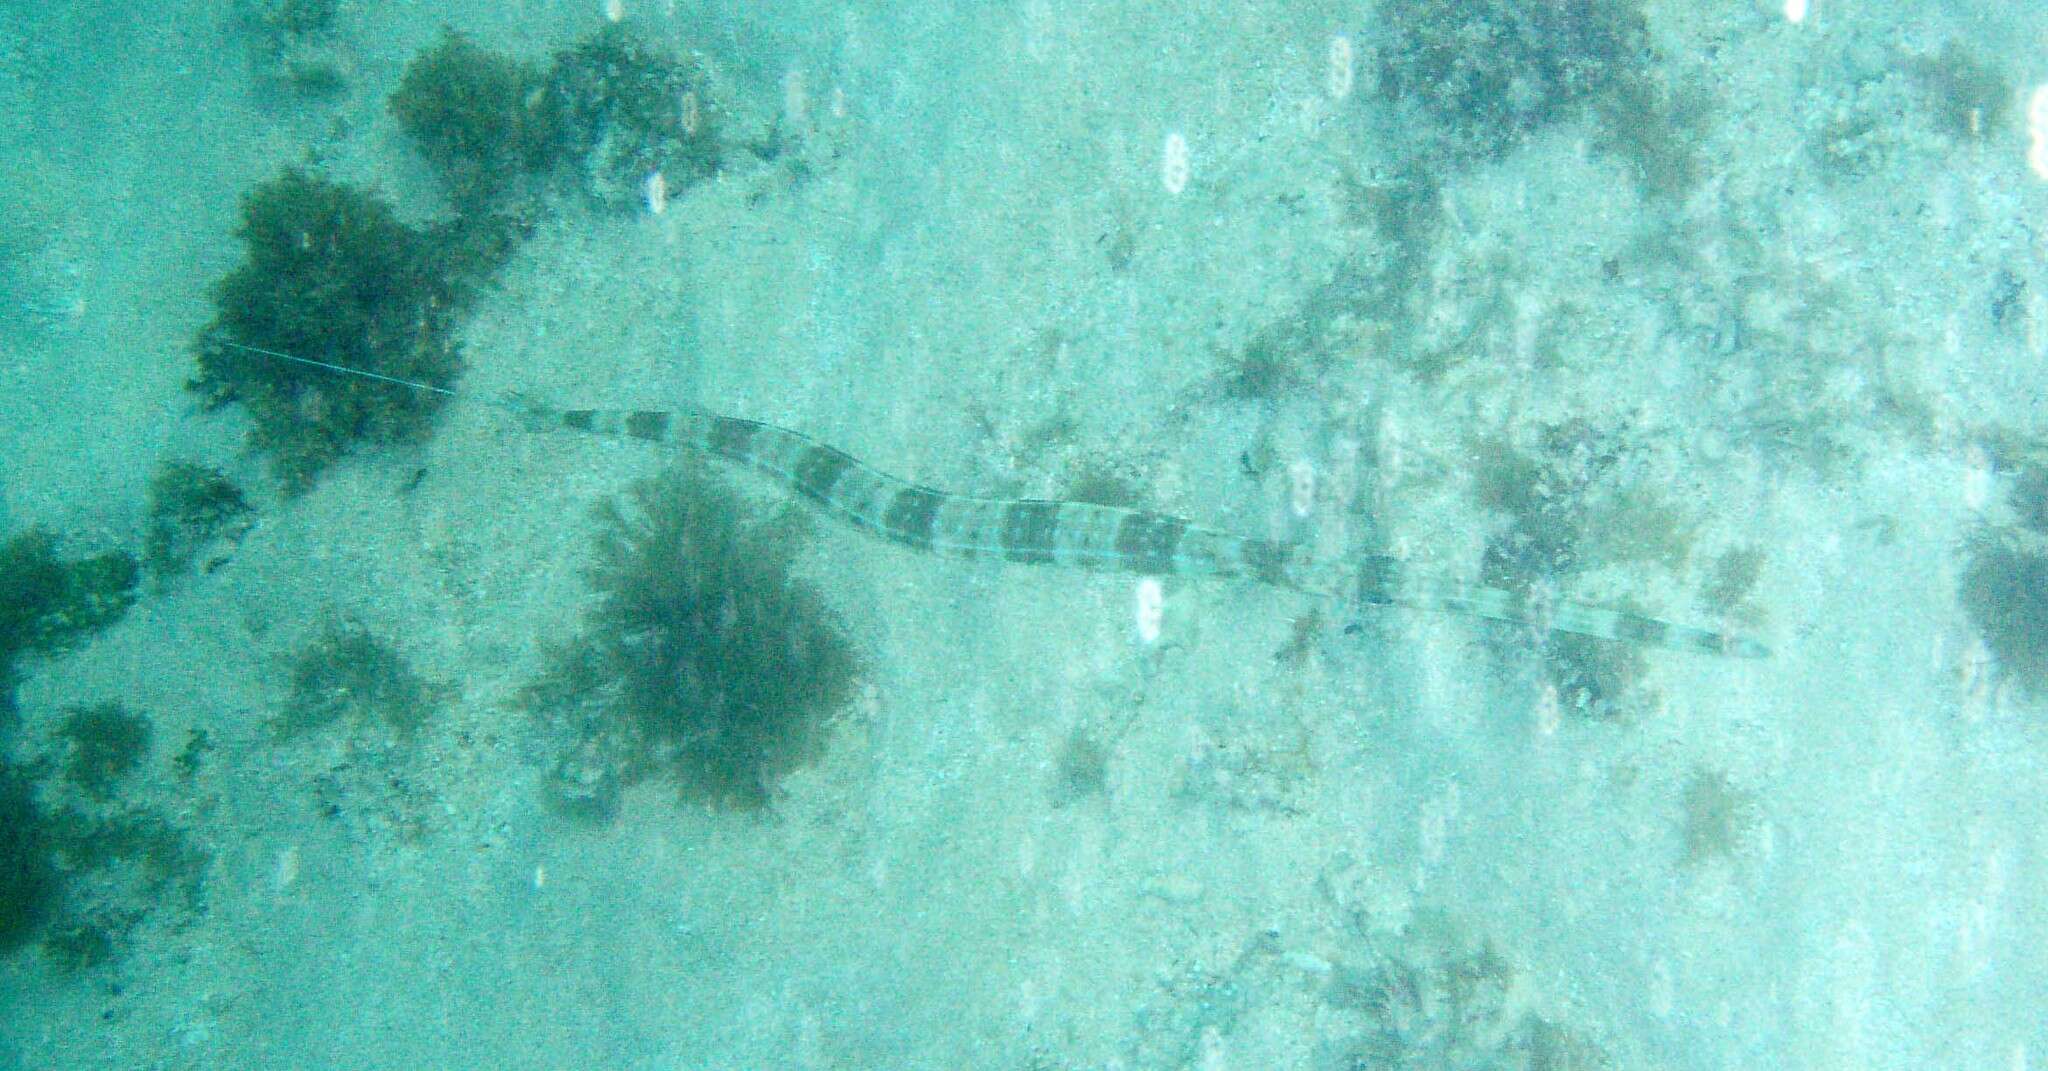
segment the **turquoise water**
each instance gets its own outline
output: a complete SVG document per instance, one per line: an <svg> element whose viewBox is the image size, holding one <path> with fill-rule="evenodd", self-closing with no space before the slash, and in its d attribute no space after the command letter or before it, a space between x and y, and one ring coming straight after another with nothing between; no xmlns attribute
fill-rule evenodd
<svg viewBox="0 0 2048 1071"><path fill-rule="evenodd" d="M2002 5L1374 3L885 5L240 3L0 8L0 530L53 532L60 562L143 558L129 609L90 629L6 556L12 700L0 773L0 1067L2037 1067L2048 1057L2042 810L2048 703L2048 282L2034 228L2048 209L2040 13ZM700 465L737 503L639 541L600 510L688 457L677 445L528 428L508 393L545 408L709 411L777 424L915 483L980 497L1106 500L1272 541L1332 568L1388 554L1418 575L1508 591L1531 623L1317 600L1248 583L947 560L789 506L789 488L731 466ZM221 333L251 255L249 206L295 167L423 242L421 259L349 276L361 316L292 337ZM336 453L293 453L274 437L414 393L248 354L242 395L214 408L189 386L218 337L349 363L459 351L454 398ZM515 73L493 136L450 155L391 103L450 28ZM1563 637L1539 627L1557 598L1758 637L1773 653L1753 661ZM201 465L240 488L248 509L164 535L166 463ZM301 220L277 252L309 272L358 270L338 232ZM621 591L709 607L656 636L616 629ZM469 261L434 228L508 219L503 255ZM579 47L624 39L641 76L566 74ZM606 586L605 532L626 533L629 584ZM503 147L552 122L540 163ZM598 680L548 689L585 656Z"/></svg>

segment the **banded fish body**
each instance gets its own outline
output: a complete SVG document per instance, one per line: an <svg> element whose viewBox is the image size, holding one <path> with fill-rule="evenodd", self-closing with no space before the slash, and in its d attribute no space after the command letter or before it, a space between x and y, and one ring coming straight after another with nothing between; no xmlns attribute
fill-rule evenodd
<svg viewBox="0 0 2048 1071"><path fill-rule="evenodd" d="M1643 646L1747 658L1767 657L1767 647L1743 634L1680 624L1618 610L1424 575L1394 556L1372 555L1346 562L1316 562L1297 546L1238 534L1157 512L1073 501L983 498L946 492L907 482L793 430L758 421L693 411L563 409L520 403L527 425L685 446L752 469L845 523L893 543L939 556L1179 578L1238 578L1356 605L1381 605L1451 613Z"/></svg>

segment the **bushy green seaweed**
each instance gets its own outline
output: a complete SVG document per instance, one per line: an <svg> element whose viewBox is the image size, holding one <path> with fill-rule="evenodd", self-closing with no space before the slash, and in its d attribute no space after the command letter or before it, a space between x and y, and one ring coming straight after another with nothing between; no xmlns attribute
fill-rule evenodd
<svg viewBox="0 0 2048 1071"><path fill-rule="evenodd" d="M683 469L636 484L625 504L607 503L601 510L591 582L598 596L581 637L557 655L551 670L526 692L526 702L563 749L552 778L554 798L574 814L601 821L616 811L619 789L659 772L672 774L688 798L739 808L763 807L779 778L821 754L831 716L850 698L860 665L854 650L818 594L791 574L801 515L749 524L732 490L695 470Z"/></svg>
<svg viewBox="0 0 2048 1071"><path fill-rule="evenodd" d="M0 952L15 949L38 937L42 950L58 965L78 971L98 966L118 956L130 931L177 894L176 908L188 913L201 910L208 856L159 813L116 792L133 778L150 749L153 732L149 720L113 702L71 708L56 725L48 756L28 765L0 763L0 905Z"/></svg>
<svg viewBox="0 0 2048 1071"><path fill-rule="evenodd" d="M117 701L71 708L58 730L70 748L63 767L63 777L70 785L92 798L103 801L111 798L115 784L135 769L149 750L152 732L149 719L130 712Z"/></svg>
<svg viewBox="0 0 2048 1071"><path fill-rule="evenodd" d="M248 525L251 508L239 486L215 468L179 460L163 464L151 480L143 563L156 577L170 577L187 571L201 550L218 538L235 538Z"/></svg>
<svg viewBox="0 0 2048 1071"><path fill-rule="evenodd" d="M1934 123L1941 132L1958 140L1979 141L2001 130L2019 92L2005 74L1962 43L1951 40L1936 54L1915 60L1911 67L1921 87Z"/></svg>
<svg viewBox="0 0 2048 1071"><path fill-rule="evenodd" d="M1723 771L1701 768L1693 770L1684 788L1681 803L1682 819L1680 825L1683 844L1683 863L1690 868L1714 861L1731 859L1753 841L1759 827L1761 817L1757 799L1753 793L1739 787Z"/></svg>
<svg viewBox="0 0 2048 1071"><path fill-rule="evenodd" d="M573 159L580 162L586 191L608 204L639 203L647 176L659 172L671 193L712 174L720 164L715 118L701 72L690 62L652 41L630 22L609 23L590 37L557 54L547 80L548 98Z"/></svg>
<svg viewBox="0 0 2048 1071"><path fill-rule="evenodd" d="M2022 463L2013 479L2009 500L2020 525L2036 533L2048 536L2048 459L2033 456Z"/></svg>
<svg viewBox="0 0 2048 1071"><path fill-rule="evenodd" d="M82 971L103 965L116 957L125 938L141 920L141 913L132 911L118 913L103 911L90 916L65 918L46 933L42 943L43 951L60 966L71 971Z"/></svg>
<svg viewBox="0 0 2048 1071"><path fill-rule="evenodd" d="M1650 57L1647 26L1640 9L1622 0L1540 0L1386 0L1377 19L1391 35L1381 55L1380 89L1392 99L1414 102L1445 130L1454 157L1497 157L1540 128L1629 79Z"/></svg>
<svg viewBox="0 0 2048 1071"><path fill-rule="evenodd" d="M203 882L209 860L205 852L192 846L181 831L150 810L96 799L86 807L38 799L38 782L47 768L0 761L0 954L14 952L36 941L58 965L77 970L97 966L118 954L129 930L167 903L188 914L203 909ZM47 792L54 784L45 780L40 787Z"/></svg>
<svg viewBox="0 0 2048 1071"><path fill-rule="evenodd" d="M1704 584L1702 599L1706 606L1723 615L1732 615L1750 599L1761 577L1764 558L1761 550L1753 545L1725 550L1715 561Z"/></svg>
<svg viewBox="0 0 2048 1071"><path fill-rule="evenodd" d="M402 223L387 204L367 192L294 168L252 190L245 200L240 232L248 258L213 288L217 316L195 345L200 374L188 385L212 408L239 402L250 416L252 444L269 455L288 489L303 490L329 464L358 442L397 442L422 438L447 395L310 366L273 355L284 354L441 388L451 385L463 366L452 331L457 310L511 251L511 237L500 220L469 220L427 231Z"/></svg>
<svg viewBox="0 0 2048 1071"><path fill-rule="evenodd" d="M1530 1069L1534 1071L1601 1071L1612 1066L1611 1056L1582 1032L1537 1012L1523 996L1528 986L1517 977L1524 972L1490 943L1446 934L1443 921L1427 917L1392 938L1369 943L1370 958L1361 963L1335 962L1327 977L1321 1000L1336 1025L1348 1025L1358 1032L1325 1046L1315 1067L1346 1071L1369 1069Z"/></svg>
<svg viewBox="0 0 2048 1071"><path fill-rule="evenodd" d="M1640 191L1649 197L1681 198L1695 188L1707 170L1700 146L1707 144L1708 98L1702 93L1660 92L1647 77L1627 76L1620 78L1590 103L1599 124L1595 147L1616 157L1630 169Z"/></svg>
<svg viewBox="0 0 2048 1071"><path fill-rule="evenodd" d="M71 708L56 730L62 760L24 765L0 758L0 953L14 951L40 935L45 948L60 964L88 968L113 954L121 932L145 914L164 884L177 880L195 900L205 861L166 822L127 806L111 814L93 814L74 806L45 806L37 791L60 787L98 811L107 811L119 782L133 772L149 748L149 723L114 703ZM120 618L134 602L139 568L133 556L117 551L67 562L56 555L56 537L45 529L30 529L0 545L0 699L6 725L0 739L12 743L16 662L20 655L60 651ZM121 892L123 878L140 874L148 888Z"/></svg>
<svg viewBox="0 0 2048 1071"><path fill-rule="evenodd" d="M1844 107L1816 124L1808 139L1807 152L1823 176L1833 181L1846 181L1867 177L1887 167L1897 149L1897 134L1893 127L1894 116L1890 111L1872 107L1853 97Z"/></svg>
<svg viewBox="0 0 2048 1071"><path fill-rule="evenodd" d="M135 808L88 810L65 806L45 809L40 816L41 844L63 883L41 941L43 951L60 966L76 970L96 967L120 955L131 932L151 915L167 908L188 917L204 910L204 879L211 857L191 843L184 832L151 810Z"/></svg>
<svg viewBox="0 0 2048 1071"><path fill-rule="evenodd" d="M1079 724L1072 729L1055 754L1051 796L1054 807L1062 807L1090 798L1107 794L1110 748L1096 733Z"/></svg>
<svg viewBox="0 0 2048 1071"><path fill-rule="evenodd" d="M307 96L333 96L346 87L346 75L333 45L340 0L235 0L235 22L247 44L252 64L259 78L278 87Z"/></svg>
<svg viewBox="0 0 2048 1071"><path fill-rule="evenodd" d="M671 193L714 172L720 161L715 116L699 69L626 22L610 23L587 38L557 53L545 67L489 51L453 31L411 63L388 105L401 126L440 172L456 205L466 210L505 203L508 194L527 188L521 179L555 175L598 201L614 205L641 205L649 176L658 173Z"/></svg>
<svg viewBox="0 0 2048 1071"><path fill-rule="evenodd" d="M0 544L0 726L5 726L14 716L14 691L19 659L24 655L56 652L117 621L135 601L139 568L133 556L119 550L65 562L56 555L57 536L46 529L33 527Z"/></svg>
<svg viewBox="0 0 2048 1071"><path fill-rule="evenodd" d="M435 47L413 59L387 103L395 119L441 174L453 202L464 208L482 206L512 188L519 176L542 173L556 164L564 148L561 126L544 93L545 73L534 65L490 52L452 29L446 30Z"/></svg>
<svg viewBox="0 0 2048 1071"><path fill-rule="evenodd" d="M1973 537L1966 549L1966 560L1961 580L1961 600L1964 611L2003 672L2035 695L2048 694L2048 547L2028 533L1988 530Z"/></svg>
<svg viewBox="0 0 2048 1071"><path fill-rule="evenodd" d="M50 854L44 824L28 777L14 765L0 763L0 953L12 952L31 940L60 907L61 884L59 872Z"/></svg>
<svg viewBox="0 0 2048 1071"><path fill-rule="evenodd" d="M421 728L446 691L422 678L398 650L356 621L329 621L317 638L303 647L292 659L290 693L272 727L281 738L290 739L340 721L385 726L408 739Z"/></svg>
<svg viewBox="0 0 2048 1071"><path fill-rule="evenodd" d="M56 556L57 536L44 528L32 528L0 545L0 656L58 650L118 620L134 602L139 569L135 557L121 550L64 562Z"/></svg>

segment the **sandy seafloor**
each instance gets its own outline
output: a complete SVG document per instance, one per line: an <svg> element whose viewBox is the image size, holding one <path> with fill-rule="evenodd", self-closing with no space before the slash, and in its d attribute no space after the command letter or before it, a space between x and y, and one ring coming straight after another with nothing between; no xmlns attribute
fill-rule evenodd
<svg viewBox="0 0 2048 1071"><path fill-rule="evenodd" d="M551 813L511 699L575 627L594 504L672 460L645 446L520 433L487 406L451 406L426 446L355 454L298 499L277 496L234 413L203 415L183 387L213 281L236 264L239 196L295 161L377 189L417 220L445 211L432 177L382 107L405 64L451 24L491 47L538 57L598 27L600 4L353 0L342 7L345 96L297 103L261 91L217 4L84 2L0 11L1 201L46 240L16 255L0 391L5 523L52 525L77 553L139 543L149 473L174 456L220 465L260 492L261 520L222 568L155 593L82 650L28 666L16 752L35 755L67 706L116 698L154 719L158 745L128 793L208 854L203 911L161 905L107 965L76 972L27 947L0 964L0 1067L1179 1068L1407 1066L2026 1068L2048 1064L2047 704L1987 665L1957 596L1966 540L2009 519L1990 445L2043 434L2048 282L2035 230L2048 214L2017 101L1975 138L1944 129L1909 66L1959 41L2022 89L2048 78L2048 15L2023 5L1817 0L1803 25L1764 4L1649 3L1659 82L1693 94L1700 181L1651 198L1584 119L1554 125L1499 160L1449 170L1417 310L1453 360L1432 376L1386 352L1369 310L1332 309L1337 282L1390 254L1357 193L1394 165L1403 126L1373 78L1385 31L1371 3L627 4L629 16L715 58L732 99L783 118L803 165L744 161L653 214L559 204L466 322L464 391L614 408L695 405L795 427L892 472L958 491L1045 496L1091 465L1131 475L1163 510L1248 532L1392 549L1447 576L1472 577L1500 519L1475 497L1475 452L1578 419L1627 441L1633 482L1691 537L1684 550L1574 576L1575 593L1699 621L1712 563L1733 548L1761 551L1762 575L1738 616L1775 648L1759 662L1654 652L1626 710L1600 719L1547 710L1541 676L1493 626L1395 609L1324 627L1286 659L1303 598L1244 585L1169 582L1161 639L1135 637L1132 578L935 560L823 524L799 563L850 629L870 668L821 761L785 779L766 813L710 811L648 782L601 831ZM338 615L364 622L455 693L409 750L349 726L283 745L268 732L292 653ZM1270 399L1236 399L1220 386L1238 355L1305 324L1323 366ZM1110 742L1102 791L1063 795L1056 760L1077 729ZM1298 462L1352 499L1290 522L1281 473ZM1736 799L1722 843L1688 846L1700 784ZM194 779L173 775L172 745L202 727L216 746ZM1340 100L1328 69L1336 36L1357 43L1358 84ZM1161 148L1177 132L1191 147L1187 188L1165 189ZM1837 168L1813 145L1863 119ZM779 492L740 476L765 511Z"/></svg>

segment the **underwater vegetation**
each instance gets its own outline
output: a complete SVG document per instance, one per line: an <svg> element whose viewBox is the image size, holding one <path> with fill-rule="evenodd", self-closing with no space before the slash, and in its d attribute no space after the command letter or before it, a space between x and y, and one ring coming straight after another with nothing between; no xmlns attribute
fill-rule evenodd
<svg viewBox="0 0 2048 1071"><path fill-rule="evenodd" d="M519 177L543 172L553 165L561 151L562 135L543 91L544 73L534 65L486 51L458 32L447 30L435 47L413 59L386 104L402 130L412 138L428 161L438 169L454 203L465 210L481 206L512 188Z"/></svg>
<svg viewBox="0 0 2048 1071"><path fill-rule="evenodd" d="M350 617L331 617L282 662L287 691L267 726L276 745L311 745L317 770L307 786L312 811L325 821L346 823L351 835L416 843L429 834L442 812L434 781L415 763L421 737L429 722L457 692L457 686L423 677L396 646ZM196 737L176 762L181 777L203 757L208 741Z"/></svg>
<svg viewBox="0 0 2048 1071"><path fill-rule="evenodd" d="M714 172L721 149L704 77L697 66L647 38L629 22L612 23L555 55L546 66L489 52L453 30L411 63L388 104L396 120L440 173L455 203L466 211L498 203L523 188L522 179L557 177L598 202L618 206L644 205L650 176L658 173L670 194Z"/></svg>
<svg viewBox="0 0 2048 1071"><path fill-rule="evenodd" d="M1540 128L1623 83L1645 65L1651 54L1646 23L1640 9L1620 0L1576 0L1572 2L1509 0L1386 0L1377 19L1391 34L1381 56L1381 92L1397 101L1412 102L1441 126L1453 156L1466 159L1498 157Z"/></svg>
<svg viewBox="0 0 2048 1071"><path fill-rule="evenodd" d="M341 824L349 836L416 844L428 836L446 815L435 779L418 762L421 736L458 687L422 676L398 647L355 620L344 616L328 618L281 663L287 689L267 727L276 746L305 746L313 751L299 760L313 765L314 773L306 784L308 807L323 821ZM205 737L193 737L173 765L181 778L188 778L211 744Z"/></svg>
<svg viewBox="0 0 2048 1071"><path fill-rule="evenodd" d="M2023 528L2048 537L2048 460L2035 459L2021 465L2013 480L2009 500L2018 522Z"/></svg>
<svg viewBox="0 0 2048 1071"><path fill-rule="evenodd" d="M1524 1068L1545 1071L1592 1071L1613 1066L1611 1058L1597 1043L1535 1009L1522 971L1492 944L1460 935L1444 920L1424 914L1391 938L1367 943L1373 954L1365 963L1333 963L1322 998L1325 1008L1356 1031L1323 1047L1317 1067L1338 1071L1373 1069Z"/></svg>
<svg viewBox="0 0 2048 1071"><path fill-rule="evenodd" d="M282 35L307 35L333 32L341 0L236 0L236 15L241 20L270 32Z"/></svg>
<svg viewBox="0 0 2048 1071"><path fill-rule="evenodd" d="M704 73L695 65L652 42L626 22L610 23L591 36L556 55L548 80L548 96L583 189L602 203L640 204L648 175L659 172L671 193L714 173L721 157L716 124Z"/></svg>
<svg viewBox="0 0 2048 1071"><path fill-rule="evenodd" d="M116 783L135 769L149 750L152 732L148 719L130 712L119 703L109 702L72 708L58 728L69 749L63 768L63 777L71 785L91 798L108 800Z"/></svg>
<svg viewBox="0 0 2048 1071"><path fill-rule="evenodd" d="M2048 541L2033 532L1986 530L1973 537L1965 548L1966 559L1960 583L1960 598L1964 611L2002 672L2035 696L2048 695Z"/></svg>
<svg viewBox="0 0 2048 1071"><path fill-rule="evenodd" d="M401 442L423 438L446 395L316 368L245 349L249 347L445 388L459 375L463 363L452 334L457 311L512 250L511 234L495 219L420 230L401 222L387 204L367 192L293 168L253 189L245 198L240 233L247 259L214 287L215 318L194 345L200 374L187 385L211 408L239 403L251 418L250 443L269 457L288 490L305 490L322 469L359 442Z"/></svg>
<svg viewBox="0 0 2048 1071"><path fill-rule="evenodd" d="M236 0L232 21L245 40L252 66L258 78L269 86L311 98L336 95L346 88L347 74L335 43L340 0Z"/></svg>
<svg viewBox="0 0 2048 1071"><path fill-rule="evenodd" d="M528 228L527 207L508 196L527 187L523 180L573 174L584 193L610 203L643 204L649 175L658 171L671 191L714 170L718 149L695 69L621 25L611 25L557 55L546 68L492 54L452 31L411 63L388 104L395 118L441 175L458 212L450 222L412 227L372 193L295 167L246 194L239 233L247 258L214 286L215 317L194 345L199 372L189 385L211 409L238 403L251 419L251 446L268 456L287 491L304 491L325 467L359 444L413 442L425 436L446 394L305 365L280 354L446 390L463 370L453 331L468 300L507 260ZM286 38L327 33L334 16L332 5L310 0L266 0L249 8L261 32Z"/></svg>
<svg viewBox="0 0 2048 1071"><path fill-rule="evenodd" d="M590 198L612 205L647 205L651 182L671 193L713 172L719 163L716 114L698 66L622 24L610 24L540 65L493 54L453 30L412 61L387 103L396 121L440 174L457 212L452 221L428 227L408 226L376 195L295 167L246 194L239 233L247 259L214 286L215 318L194 345L200 373L189 384L210 409L239 403L251 419L250 440L290 491L306 490L324 468L358 444L411 442L424 436L446 395L296 363L278 354L446 389L463 369L453 330L469 298L508 259L531 224L533 195L549 181L565 181ZM330 35L337 9L331 0L247 0L242 22L258 39L291 41Z"/></svg>
<svg viewBox="0 0 2048 1071"><path fill-rule="evenodd" d="M162 907L190 914L203 909L203 880L209 858L157 812L124 799L116 792L132 779L151 749L150 721L113 702L72 709L56 726L47 755L32 762L0 761L0 955L37 943L59 966L87 969L116 957L130 932Z"/></svg>
<svg viewBox="0 0 2048 1071"><path fill-rule="evenodd" d="M0 767L0 953L12 952L28 941L55 911L59 875L46 842L47 834L30 784L23 772L10 764Z"/></svg>
<svg viewBox="0 0 2048 1071"><path fill-rule="evenodd" d="M1939 52L1913 61L1910 68L1924 96L1924 106L1937 129L1953 139L1972 141L1981 140L2002 129L2019 91L2005 73L1959 42L1949 41Z"/></svg>
<svg viewBox="0 0 2048 1071"><path fill-rule="evenodd" d="M1758 801L1754 794L1737 786L1724 772L1704 768L1694 770L1685 784L1681 800L1683 861L1688 867L1696 867L1718 859L1728 859L1754 841L1761 819Z"/></svg>
<svg viewBox="0 0 2048 1071"><path fill-rule="evenodd" d="M0 654L11 655L22 652L47 652L62 649L86 634L105 627L119 619L134 602L138 568L133 556L123 551L111 551L88 558L64 561L54 553L58 538L46 529L36 528L15 536L0 546Z"/></svg>
<svg viewBox="0 0 2048 1071"><path fill-rule="evenodd" d="M0 544L0 728L11 722L14 711L14 683L19 659L24 655L54 653L117 621L135 602L139 567L133 556L123 551L111 551L83 559L63 560L56 555L57 537L46 529L32 528Z"/></svg>
<svg viewBox="0 0 2048 1071"><path fill-rule="evenodd" d="M2012 523L1984 525L1968 537L1962 549L1964 560L1959 585L1959 600L1966 616L2003 676L2017 683L2032 697L2048 696L2048 456L2035 444L2011 451L2002 463L2012 472L2005 499Z"/></svg>
<svg viewBox="0 0 2048 1071"><path fill-rule="evenodd" d="M240 488L217 469L189 462L165 462L149 482L148 513L142 562L151 574L161 579L185 573L199 554L218 539L232 542L245 532L252 521L252 509Z"/></svg>
<svg viewBox="0 0 2048 1071"><path fill-rule="evenodd" d="M154 812L132 809L93 814L69 806L44 813L38 844L48 852L54 869L62 875L57 904L47 912L49 924L42 941L43 950L62 965L76 970L98 966L119 954L129 934L158 910L167 910L186 917L204 910L203 885L209 858L203 850L193 847L182 832Z"/></svg>
<svg viewBox="0 0 2048 1071"><path fill-rule="evenodd" d="M1501 514L1506 522L1486 543L1480 574L1486 585L1524 593L1537 586L1560 587L1584 568L1614 560L1684 558L1685 538L1673 519L1615 492L1615 473L1622 470L1626 444L1580 421L1545 428L1533 450L1525 451L1499 441L1475 445L1475 485L1480 504ZM1563 712L1582 717L1605 718L1617 715L1648 666L1641 649L1577 635L1553 633L1532 637L1523 632L1513 637L1511 646L1537 643L1542 674L1556 689ZM1610 526L1630 529L1627 538L1595 534Z"/></svg>
<svg viewBox="0 0 2048 1071"><path fill-rule="evenodd" d="M1222 354L1213 391L1221 400L1264 404L1309 386L1360 349L1361 338L1369 338L1372 351L1394 355L1428 378L1429 357L1419 353L1415 295L1430 279L1431 252L1442 218L1441 184L1428 169L1410 163L1394 173L1369 176L1345 174L1338 179L1343 215L1350 225L1371 228L1381 251L1371 256L1349 259L1303 299L1258 327L1237 351Z"/></svg>
<svg viewBox="0 0 2048 1071"><path fill-rule="evenodd" d="M1702 602L1709 608L1724 615L1733 615L1740 611L1746 611L1762 575L1763 553L1753 545L1727 549L1714 561L1702 591Z"/></svg>
<svg viewBox="0 0 2048 1071"><path fill-rule="evenodd" d="M1855 180L1878 174L1908 152L1947 152L1955 145L1981 143L2009 132L2012 110L2022 91L2008 73L1960 41L1949 41L1933 54L1889 53L1858 75L1827 106L1815 109L1807 139L1807 154L1823 177L1836 181ZM1934 143L1922 134L1929 131L1948 144Z"/></svg>
<svg viewBox="0 0 2048 1071"><path fill-rule="evenodd" d="M272 727L280 738L288 740L343 720L359 726L382 725L406 740L416 734L448 690L421 677L398 650L357 622L337 620L328 622L316 638L301 648L290 661L290 691Z"/></svg>
<svg viewBox="0 0 2048 1071"><path fill-rule="evenodd" d="M1109 745L1096 733L1084 726L1076 725L1055 752L1053 776L1050 786L1050 799L1056 809L1085 800L1106 795L1108 787L1108 766L1111 754Z"/></svg>
<svg viewBox="0 0 2048 1071"><path fill-rule="evenodd" d="M580 635L523 697L560 757L551 774L551 795L568 813L599 822L615 814L622 789L657 773L672 777L686 798L737 808L763 807L780 777L820 756L832 718L852 695L861 660L818 593L790 572L803 530L801 514L789 510L773 520L748 522L733 491L692 467L636 483L624 502L601 507L590 582L597 597Z"/></svg>

